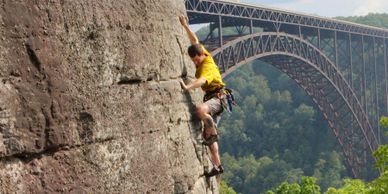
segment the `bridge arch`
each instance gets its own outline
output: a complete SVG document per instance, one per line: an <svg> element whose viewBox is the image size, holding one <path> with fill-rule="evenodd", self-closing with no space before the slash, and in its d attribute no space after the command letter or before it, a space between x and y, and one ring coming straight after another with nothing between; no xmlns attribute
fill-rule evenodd
<svg viewBox="0 0 388 194"><path fill-rule="evenodd" d="M221 47L213 51L212 54L224 77L246 63L259 59L268 63L279 69L300 85L313 100L322 112L342 148L342 151L352 171L353 175L357 177L360 172L367 162L364 151L366 149L370 155L377 148L378 142L367 116L355 94L334 63L321 51L309 42L297 36L276 32L266 32L247 35L228 42Z"/></svg>

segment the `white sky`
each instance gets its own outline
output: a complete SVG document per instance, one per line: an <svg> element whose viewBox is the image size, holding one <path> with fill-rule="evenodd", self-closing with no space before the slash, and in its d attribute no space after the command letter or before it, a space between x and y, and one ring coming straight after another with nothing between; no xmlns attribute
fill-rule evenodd
<svg viewBox="0 0 388 194"><path fill-rule="evenodd" d="M369 13L388 13L388 0L240 0L240 2L253 4L266 5L273 7L302 12L310 14L316 14L322 16L328 17L343 16L355 16L366 15Z"/></svg>

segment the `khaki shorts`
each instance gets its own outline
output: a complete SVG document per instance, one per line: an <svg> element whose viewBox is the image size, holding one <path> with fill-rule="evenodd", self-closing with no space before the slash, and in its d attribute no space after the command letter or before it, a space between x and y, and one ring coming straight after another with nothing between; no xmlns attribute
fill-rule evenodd
<svg viewBox="0 0 388 194"><path fill-rule="evenodd" d="M204 103L205 104L208 106L210 115L212 116L213 120L214 123L216 127L217 127L221 118L222 105L220 99L216 98L218 97L214 97Z"/></svg>

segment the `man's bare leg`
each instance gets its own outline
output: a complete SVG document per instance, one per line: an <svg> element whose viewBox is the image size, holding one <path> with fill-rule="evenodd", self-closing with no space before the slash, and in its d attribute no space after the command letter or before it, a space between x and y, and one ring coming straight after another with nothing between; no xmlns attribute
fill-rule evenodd
<svg viewBox="0 0 388 194"><path fill-rule="evenodd" d="M204 123L204 128L205 134L207 138L212 135L217 135L216 128L214 122L212 118L208 113L203 121ZM209 147L214 165L218 167L218 166L222 165L221 164L218 151L218 143L217 141L209 145Z"/></svg>
<svg viewBox="0 0 388 194"><path fill-rule="evenodd" d="M213 119L209 113L209 109L207 105L206 104L202 104L197 107L197 113L200 119L203 121L204 125L204 131L203 133L204 139L208 139L211 135L217 135L216 127L214 122ZM218 144L216 141L208 146L210 150L213 164L217 167L219 167L221 164L218 151Z"/></svg>
<svg viewBox="0 0 388 194"><path fill-rule="evenodd" d="M206 137L209 137L211 135L217 135L216 127L214 122L213 119L210 114L206 113L203 120L202 120L204 124L204 131L206 135Z"/></svg>
<svg viewBox="0 0 388 194"><path fill-rule="evenodd" d="M219 156L218 147L218 142L215 142L209 146L210 151L211 153L213 164L217 167L218 167L222 164L221 163Z"/></svg>

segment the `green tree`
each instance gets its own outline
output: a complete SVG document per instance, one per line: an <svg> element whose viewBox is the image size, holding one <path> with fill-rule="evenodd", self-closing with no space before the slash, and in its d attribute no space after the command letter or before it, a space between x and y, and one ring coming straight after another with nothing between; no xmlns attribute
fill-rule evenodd
<svg viewBox="0 0 388 194"><path fill-rule="evenodd" d="M318 184L320 185L323 190L325 190L330 187L340 187L342 184L341 178L342 180L341 174L345 169L345 167L342 162L340 155L335 151L331 151L333 152L321 153L321 154L320 158L316 164L313 176L318 179Z"/></svg>
<svg viewBox="0 0 388 194"><path fill-rule="evenodd" d="M373 154L376 159L376 166L381 172L380 176L374 180L367 184L369 188L368 193L379 194L384 194L388 193L388 144L385 145L380 145L377 150ZM380 120L380 125L383 127L388 128L388 117L387 117L382 116ZM386 136L388 136L388 132L386 132Z"/></svg>
<svg viewBox="0 0 388 194"><path fill-rule="evenodd" d="M381 172L380 176L365 185L362 181L358 180L354 180L346 179L344 181L345 183L343 187L338 189L333 188L329 188L326 194L349 194L353 193L370 194L384 194L388 193L388 145L380 145L378 149L373 154L376 159L376 166ZM382 117L380 120L380 126L387 128L388 126L388 117ZM388 132L386 134L388 137Z"/></svg>
<svg viewBox="0 0 388 194"><path fill-rule="evenodd" d="M291 184L287 182L284 182L274 189L272 190L267 191L267 194L320 194L320 189L319 185L316 184L316 180L314 177L310 177L302 176L301 179L301 183L299 184L297 183L293 183Z"/></svg>
<svg viewBox="0 0 388 194"><path fill-rule="evenodd" d="M220 194L237 194L232 187L229 187L225 181L221 181L220 184Z"/></svg>
<svg viewBox="0 0 388 194"><path fill-rule="evenodd" d="M338 189L336 189L332 187L329 188L325 194L364 194L366 193L365 183L361 180L344 179L344 185L342 188Z"/></svg>
<svg viewBox="0 0 388 194"><path fill-rule="evenodd" d="M267 191L267 194L299 194L301 191L300 185L296 183L290 184L288 182L284 182L276 188L275 191Z"/></svg>
<svg viewBox="0 0 388 194"><path fill-rule="evenodd" d="M312 177L302 177L301 190L301 194L320 194L320 189L319 185L316 184L316 178Z"/></svg>
<svg viewBox="0 0 388 194"><path fill-rule="evenodd" d="M388 126L388 117L384 116L381 117L379 122L381 126L387 128Z"/></svg>

